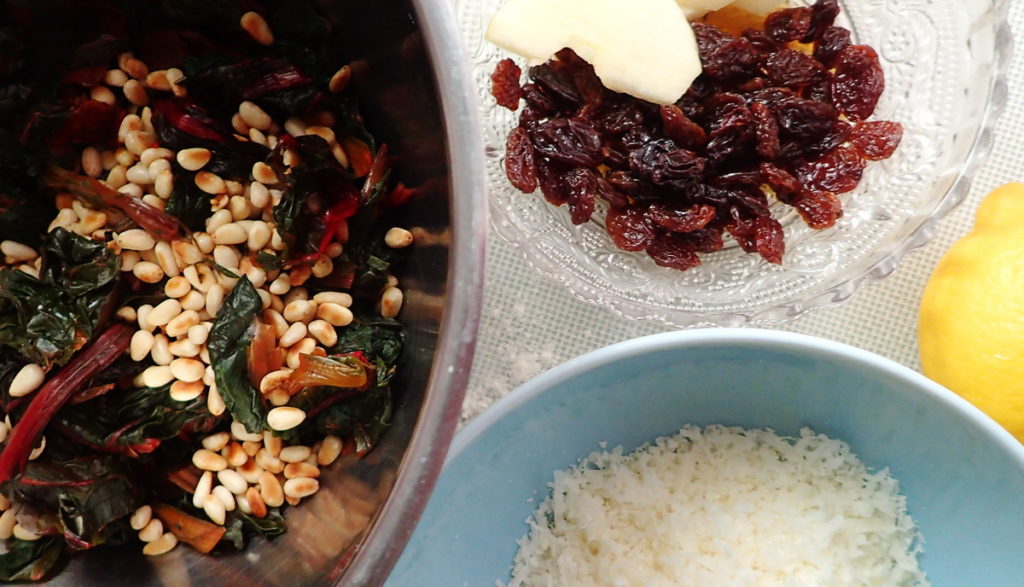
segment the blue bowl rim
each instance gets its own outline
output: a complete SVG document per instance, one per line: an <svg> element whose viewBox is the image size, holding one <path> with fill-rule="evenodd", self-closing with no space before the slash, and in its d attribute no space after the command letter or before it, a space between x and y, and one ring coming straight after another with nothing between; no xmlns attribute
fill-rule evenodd
<svg viewBox="0 0 1024 587"><path fill-rule="evenodd" d="M846 344L822 338L797 333L763 329L739 328L710 328L668 332L631 339L593 351L565 362L528 381L497 401L455 435L446 460L447 467L493 426L538 396L557 388L561 384L605 363L657 351L723 345L766 345L815 353L821 356L849 360L866 368L889 374L938 403L958 413L966 425L975 427L996 448L1003 452L1024 471L1024 445L994 420L960 396L908 367L874 353Z"/></svg>

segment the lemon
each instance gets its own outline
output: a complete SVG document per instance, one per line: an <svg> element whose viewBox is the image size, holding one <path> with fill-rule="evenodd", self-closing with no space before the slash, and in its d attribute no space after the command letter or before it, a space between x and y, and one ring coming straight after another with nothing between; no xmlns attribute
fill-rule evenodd
<svg viewBox="0 0 1024 587"><path fill-rule="evenodd" d="M957 393L989 415L1024 443L1024 184L1014 183L1000 187L985 197L977 211L974 229L951 247L934 270L922 296L918 332L922 372L928 377Z"/></svg>

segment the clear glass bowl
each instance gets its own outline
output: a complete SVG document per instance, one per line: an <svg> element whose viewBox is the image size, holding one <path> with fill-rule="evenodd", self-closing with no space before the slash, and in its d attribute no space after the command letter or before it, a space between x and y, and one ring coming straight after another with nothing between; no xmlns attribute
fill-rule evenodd
<svg viewBox="0 0 1024 587"><path fill-rule="evenodd" d="M646 254L625 252L615 247L603 226L604 210L599 208L589 223L573 226L566 208L550 206L539 193L523 195L508 183L503 171L504 143L517 115L497 106L489 92L491 71L507 54L483 39L488 21L502 0L455 0L457 14L471 57L483 114L492 224L497 234L519 249L529 264L567 287L579 299L599 305L628 318L660 321L673 326L733 326L784 322L812 309L842 302L863 285L890 275L906 252L925 244L935 233L937 221L966 198L974 171L990 150L995 122L1007 99L1006 70L1012 51L1011 33L1006 22L1007 0L845 0L839 22L851 30L855 43L868 43L880 53L888 84L874 118L904 123L904 141L891 159L870 164L858 189L841 197L845 214L832 229L810 230L794 213L776 215L784 225L787 249L781 266L770 264L734 245L702 257L703 265L684 272L658 267Z"/></svg>

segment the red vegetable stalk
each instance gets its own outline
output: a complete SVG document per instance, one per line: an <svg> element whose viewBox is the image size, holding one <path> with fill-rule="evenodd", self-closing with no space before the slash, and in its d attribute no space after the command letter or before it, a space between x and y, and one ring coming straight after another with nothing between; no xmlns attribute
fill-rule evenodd
<svg viewBox="0 0 1024 587"><path fill-rule="evenodd" d="M126 324L118 323L107 329L88 346L77 354L35 393L23 416L13 428L0 456L0 483L6 482L23 471L28 458L40 435L57 411L71 399L89 379L110 365L128 349L134 329Z"/></svg>

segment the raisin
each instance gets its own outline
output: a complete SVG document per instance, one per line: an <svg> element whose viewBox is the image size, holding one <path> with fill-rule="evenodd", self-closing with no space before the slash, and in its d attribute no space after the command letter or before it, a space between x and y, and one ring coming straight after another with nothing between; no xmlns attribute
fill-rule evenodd
<svg viewBox="0 0 1024 587"><path fill-rule="evenodd" d="M681 147L693 150L703 147L707 141L707 134L703 128L692 120L676 105L665 105L660 107L660 114L665 135Z"/></svg>
<svg viewBox="0 0 1024 587"><path fill-rule="evenodd" d="M795 170L796 175L804 186L810 191L817 193L828 192L835 194L851 191L857 186L861 178L866 163L863 157L851 147L840 147L815 160L800 164Z"/></svg>
<svg viewBox="0 0 1024 587"><path fill-rule="evenodd" d="M539 114L545 117L556 113L556 106L553 100L538 86L532 83L528 83L523 86L523 96L528 106L535 110Z"/></svg>
<svg viewBox="0 0 1024 587"><path fill-rule="evenodd" d="M711 25L695 23L693 28L697 42L704 75L717 81L727 81L749 77L758 73L759 56L757 51L748 39L734 37Z"/></svg>
<svg viewBox="0 0 1024 587"><path fill-rule="evenodd" d="M529 105L528 105L521 110L519 118L519 127L524 129L532 133L543 117L542 115Z"/></svg>
<svg viewBox="0 0 1024 587"><path fill-rule="evenodd" d="M505 165L506 174L511 184L524 193L532 193L538 188L538 181L534 149L527 132L523 127L517 127L510 133L507 141Z"/></svg>
<svg viewBox="0 0 1024 587"><path fill-rule="evenodd" d="M833 89L834 100L838 109L852 121L861 121L871 116L884 89L884 76L877 54L871 47L864 45L851 45L840 52L837 61Z"/></svg>
<svg viewBox="0 0 1024 587"><path fill-rule="evenodd" d="M712 178L712 182L716 187L727 188L757 188L765 181L759 171L739 171L723 174Z"/></svg>
<svg viewBox="0 0 1024 587"><path fill-rule="evenodd" d="M632 129L643 127L645 123L644 114L634 102L623 101L613 104L606 104L600 113L595 116L595 122L600 129L606 133L614 135L620 135Z"/></svg>
<svg viewBox="0 0 1024 587"><path fill-rule="evenodd" d="M587 222L595 211L595 201L598 189L597 182L597 175L593 170L586 168L576 168L571 170L562 177L563 191L567 196L572 222L578 225Z"/></svg>
<svg viewBox="0 0 1024 587"><path fill-rule="evenodd" d="M758 253L767 261L776 264L781 264L785 247L784 242L784 234L782 226L779 222L767 215L762 215L757 217L754 228L755 236L755 246Z"/></svg>
<svg viewBox="0 0 1024 587"><path fill-rule="evenodd" d="M881 160L890 157L901 142L903 134L903 125L897 122L881 121L862 122L851 132L850 143L866 160Z"/></svg>
<svg viewBox="0 0 1024 587"><path fill-rule="evenodd" d="M561 178L565 170L563 166L557 163L549 161L538 156L535 161L538 180L539 185L547 201L553 205L558 206L565 204L568 200L568 195L565 191L564 185Z"/></svg>
<svg viewBox="0 0 1024 587"><path fill-rule="evenodd" d="M582 99L572 80L561 72L556 70L551 64L546 63L529 68L529 78L549 96L568 106L575 107L582 103Z"/></svg>
<svg viewBox="0 0 1024 587"><path fill-rule="evenodd" d="M773 107L780 127L790 136L804 140L810 140L822 137L835 129L837 118L837 113L835 108L829 104L795 97L791 97L777 102Z"/></svg>
<svg viewBox="0 0 1024 587"><path fill-rule="evenodd" d="M768 15L765 22L765 31L770 38L779 43L787 43L801 39L806 35L810 29L813 13L810 7L799 7L779 10Z"/></svg>
<svg viewBox="0 0 1024 587"><path fill-rule="evenodd" d="M679 149L670 139L657 139L649 142L637 149L631 151L629 157L630 168L639 176L648 180L657 185L670 185L676 187L680 187L697 181L703 176L706 160L693 152L685 149Z"/></svg>
<svg viewBox="0 0 1024 587"><path fill-rule="evenodd" d="M831 75L826 73L818 80L804 89L803 94L807 99L832 105L834 104L832 86L832 79Z"/></svg>
<svg viewBox="0 0 1024 587"><path fill-rule="evenodd" d="M779 126L770 109L763 102L754 102L750 107L750 111L753 118L755 133L755 151L763 160L772 161L779 157L780 151Z"/></svg>
<svg viewBox="0 0 1024 587"><path fill-rule="evenodd" d="M709 227L702 229L689 232L683 235L692 243L696 251L700 253L710 253L722 249L724 245L722 234L722 228L718 227Z"/></svg>
<svg viewBox="0 0 1024 587"><path fill-rule="evenodd" d="M787 171L771 163L763 162L760 165L761 174L768 185L781 200L785 201L790 196L794 194L799 194L803 188L798 179Z"/></svg>
<svg viewBox="0 0 1024 587"><path fill-rule="evenodd" d="M851 45L851 35L850 31L844 28L835 26L829 26L822 31L814 47L813 55L821 64L827 68L833 68L839 55L846 47Z"/></svg>
<svg viewBox="0 0 1024 587"><path fill-rule="evenodd" d="M674 208L662 203L655 203L649 207L648 214L652 221L659 226L673 232L690 232L704 228L717 216L717 210L712 206L704 204L695 204L685 209Z"/></svg>
<svg viewBox="0 0 1024 587"><path fill-rule="evenodd" d="M553 66L562 71L573 83L585 107L593 109L599 106L604 102L607 91L601 83L594 70L593 66L582 59L571 49L566 48L556 53L557 61L553 62Z"/></svg>
<svg viewBox="0 0 1024 587"><path fill-rule="evenodd" d="M730 207L730 218L726 223L725 228L744 251L748 253L752 253L757 251L756 238L756 220L743 214L735 207Z"/></svg>
<svg viewBox="0 0 1024 587"><path fill-rule="evenodd" d="M755 51L759 56L759 65L763 67L763 61L769 55L781 50L784 46L773 40L765 31L756 29L747 29L741 35L748 40Z"/></svg>
<svg viewBox="0 0 1024 587"><path fill-rule="evenodd" d="M695 245L685 235L659 230L656 234L652 243L647 248L647 252L655 262L660 266L682 270L686 270L701 264Z"/></svg>
<svg viewBox="0 0 1024 587"><path fill-rule="evenodd" d="M520 84L521 70L511 59L506 58L500 61L491 76L492 85L491 91L498 104L512 111L516 110L523 95L523 90Z"/></svg>
<svg viewBox="0 0 1024 587"><path fill-rule="evenodd" d="M600 161L602 141L597 131L591 123L585 119L579 118L566 119L556 118L538 124L532 135L533 144L538 153L557 161L576 166L596 166Z"/></svg>
<svg viewBox="0 0 1024 587"><path fill-rule="evenodd" d="M621 249L629 251L637 251L644 250L653 243L655 232L654 224L649 220L640 206L630 206L621 208L613 207L609 210L605 221L606 227L615 245Z"/></svg>
<svg viewBox="0 0 1024 587"><path fill-rule="evenodd" d="M810 43L819 40L824 30L831 26L840 12L838 0L817 0L811 8L811 17L809 27L807 33L801 38L801 42L806 43Z"/></svg>
<svg viewBox="0 0 1024 587"><path fill-rule="evenodd" d="M842 207L838 199L834 194L827 192L814 193L805 191L788 202L798 211L804 220L811 228L818 229L828 228L834 225L837 219L842 216Z"/></svg>
<svg viewBox="0 0 1024 587"><path fill-rule="evenodd" d="M822 79L827 79L824 67L814 58L804 53L790 49L784 49L772 55L766 60L765 68L769 78L775 85L793 88L800 88L819 83Z"/></svg>

